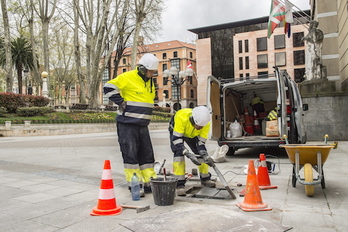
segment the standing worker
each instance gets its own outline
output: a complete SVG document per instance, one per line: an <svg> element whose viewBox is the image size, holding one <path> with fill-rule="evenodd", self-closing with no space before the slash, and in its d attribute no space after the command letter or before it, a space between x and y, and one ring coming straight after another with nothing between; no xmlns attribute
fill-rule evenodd
<svg viewBox="0 0 348 232"><path fill-rule="evenodd" d="M172 152L174 153L173 168L174 175L178 178L177 189L177 196L186 196L185 185L186 182L185 177L185 156L190 159L194 164L198 165L198 168L202 185L213 188L215 187L215 183L211 179L211 174L208 172L209 166L213 164L213 160L208 155L205 145L206 140L208 139L208 135L210 128L210 111L204 106L198 106L193 109L189 108L182 109L176 112L171 121L169 126L170 136L170 143ZM193 154L185 147L184 142L188 145L194 154Z"/></svg>
<svg viewBox="0 0 348 232"><path fill-rule="evenodd" d="M251 101L250 105L252 106L254 112L255 110L257 114L258 113L266 111L264 109L264 104L262 99L260 98L262 97L257 96L255 92L254 94L254 98Z"/></svg>
<svg viewBox="0 0 348 232"><path fill-rule="evenodd" d="M116 118L117 133L123 160L125 177L131 190L131 180L134 173L139 177L141 189L141 198L147 193L151 192L150 182L151 178L157 178L156 174L154 170L154 154L148 128L153 110L155 94L155 86L152 78L155 72L158 68L159 61L154 55L147 53L142 56L136 69L121 74L109 81L104 86L104 94L113 102L119 106L119 112Z"/></svg>

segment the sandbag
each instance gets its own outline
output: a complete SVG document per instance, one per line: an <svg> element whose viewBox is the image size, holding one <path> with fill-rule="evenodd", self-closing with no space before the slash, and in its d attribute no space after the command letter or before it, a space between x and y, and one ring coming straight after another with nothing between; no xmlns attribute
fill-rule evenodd
<svg viewBox="0 0 348 232"><path fill-rule="evenodd" d="M238 121L236 119L234 122L230 124L230 129L232 137L232 138L241 137L242 135L242 128L240 124L241 123L236 122Z"/></svg>

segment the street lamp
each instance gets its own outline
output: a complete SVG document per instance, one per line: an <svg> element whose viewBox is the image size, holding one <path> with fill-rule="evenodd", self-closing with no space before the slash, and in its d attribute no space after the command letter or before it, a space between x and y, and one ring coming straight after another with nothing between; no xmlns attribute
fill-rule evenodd
<svg viewBox="0 0 348 232"><path fill-rule="evenodd" d="M189 68L184 71L179 71L179 73L177 68L173 66L168 70L166 70L163 72L164 84L167 84L168 81L172 82L173 86L177 87L176 88L177 104L175 111L176 109L176 111L180 109L180 96L181 92L180 90L181 86L184 82L188 80L190 81L192 78L193 74L193 70L190 68ZM171 79L168 78L171 77Z"/></svg>
<svg viewBox="0 0 348 232"><path fill-rule="evenodd" d="M48 92L47 81L48 73L45 71L44 70L41 74L43 82L42 89L42 96L46 97L47 99L48 97Z"/></svg>
<svg viewBox="0 0 348 232"><path fill-rule="evenodd" d="M24 69L23 72L23 73L25 80L25 92L28 96L29 93L28 88L28 80L29 70L28 69Z"/></svg>

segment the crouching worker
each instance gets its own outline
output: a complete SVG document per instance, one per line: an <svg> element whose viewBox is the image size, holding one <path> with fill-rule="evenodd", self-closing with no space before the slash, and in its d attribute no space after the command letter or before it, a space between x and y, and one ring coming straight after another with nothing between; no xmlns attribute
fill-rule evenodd
<svg viewBox="0 0 348 232"><path fill-rule="evenodd" d="M173 167L174 176L178 178L177 189L177 196L186 196L185 185L186 181L185 176L185 156L198 166L200 178L202 185L213 188L215 187L215 183L211 179L211 175L209 172L209 165L213 165L213 160L208 155L205 145L206 140L208 139L208 135L210 128L210 111L204 106L198 106L193 109L189 108L178 110L171 120L169 128L170 134L170 141L171 149L174 154ZM192 153L185 147L184 142L187 144L193 153Z"/></svg>

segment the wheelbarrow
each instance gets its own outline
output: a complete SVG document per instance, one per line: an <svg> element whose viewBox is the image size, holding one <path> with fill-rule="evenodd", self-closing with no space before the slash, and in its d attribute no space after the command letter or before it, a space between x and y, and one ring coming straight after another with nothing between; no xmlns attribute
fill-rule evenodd
<svg viewBox="0 0 348 232"><path fill-rule="evenodd" d="M296 183L297 181L301 184L305 185L305 194L311 198L314 194L314 185L321 184L322 188L325 189L325 181L323 167L324 163L325 163L332 148L337 149L337 141L333 144L327 144L328 135L325 136L324 144L316 144L312 145L302 144L288 144L287 140L285 135L286 144L279 146L285 148L287 154L290 161L293 165L292 180L292 186L296 188ZM318 174L317 178L313 178L313 168ZM304 178L300 176L300 171L303 167Z"/></svg>

